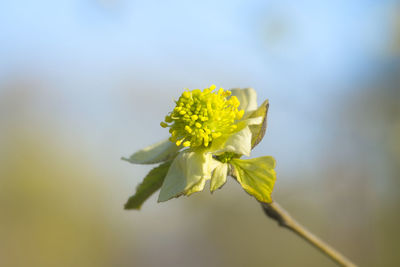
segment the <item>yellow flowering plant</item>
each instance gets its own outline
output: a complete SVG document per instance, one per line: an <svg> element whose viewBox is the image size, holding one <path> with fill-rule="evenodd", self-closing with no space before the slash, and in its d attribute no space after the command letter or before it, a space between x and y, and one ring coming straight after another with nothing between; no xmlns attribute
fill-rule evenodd
<svg viewBox="0 0 400 267"><path fill-rule="evenodd" d="M128 158L122 159L135 164L153 164L160 163L160 165L152 169L137 188L136 192L125 205L125 209L139 209L145 200L161 188L157 202L163 202L182 195L189 195L204 189L206 181L210 180L210 188L212 192L222 187L225 183L229 174L239 182L245 191L261 202L266 203L272 202L271 195L276 177L274 169L275 161L273 157L267 156L251 159L241 159L242 156L250 156L251 149L255 147L261 140L265 133L268 104L267 99L261 106L257 106L257 98L255 90L251 88L226 90L213 85L203 90L185 90L176 102L176 105L160 124L162 128L169 128L170 138L162 141L138 151Z"/></svg>
<svg viewBox="0 0 400 267"><path fill-rule="evenodd" d="M203 190L207 181L210 180L210 188L212 192L222 187L226 182L228 174L236 179L247 193L255 197L260 203L266 215L277 222L281 226L290 230L303 238L341 266L348 266L352 267L357 266L336 250L310 232L291 217L289 213L272 200L271 195L276 178L274 157L266 156L250 159L241 159L242 156L249 156L252 149L261 141L265 134L267 114L269 105L267 100L257 107L256 91L251 88L226 90L222 88L215 90L217 86L213 85L203 90L185 90L176 102L176 105L160 124L162 128L169 128L170 137L162 141L138 151L128 158L122 159L135 164L160 164L149 172L142 182L136 189L136 193L130 197L125 205L125 209L140 209L145 200L161 188L157 202L163 202L182 195L187 195Z"/></svg>

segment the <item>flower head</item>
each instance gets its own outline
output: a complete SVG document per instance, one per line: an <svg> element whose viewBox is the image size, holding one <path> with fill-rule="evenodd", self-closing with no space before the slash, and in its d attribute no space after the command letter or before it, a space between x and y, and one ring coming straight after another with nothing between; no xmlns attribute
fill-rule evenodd
<svg viewBox="0 0 400 267"><path fill-rule="evenodd" d="M202 91L198 89L190 91L184 91L179 98L173 111L168 114L160 125L165 128L169 126L171 135L169 140L173 142L178 146L190 147L194 148L199 147L208 147L213 140L219 138L223 135L232 133L238 126L234 123L243 117L244 109L238 110L240 103L236 96L230 97L232 92L221 88L215 92L216 85L212 85Z"/></svg>
<svg viewBox="0 0 400 267"><path fill-rule="evenodd" d="M268 109L268 100L257 108L256 94L253 88L225 90L221 88L216 90L217 86L213 85L203 90L185 90L176 102L174 109L166 116L164 121L160 123L162 127L169 128L170 138L143 149L135 153L129 158L122 158L134 164L144 164L163 163L150 171L138 188L135 195L130 198L125 206L128 209L139 209L144 200L160 188L159 202L183 195L189 195L195 192L202 191L207 181L211 179L210 190L214 191L224 185L228 174L233 175L246 192L254 196L260 202L271 202L271 194L275 180L275 160L269 156L245 160L239 158L244 155L249 156L252 148L260 142L264 135L266 126L266 116Z"/></svg>

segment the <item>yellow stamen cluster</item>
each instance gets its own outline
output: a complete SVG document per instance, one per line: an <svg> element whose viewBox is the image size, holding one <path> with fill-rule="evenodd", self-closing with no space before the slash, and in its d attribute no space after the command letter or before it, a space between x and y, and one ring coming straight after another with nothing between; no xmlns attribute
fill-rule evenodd
<svg viewBox="0 0 400 267"><path fill-rule="evenodd" d="M171 135L170 140L178 146L182 145L186 147L199 147L201 146L208 147L213 140L218 138L224 134L229 134L237 128L235 121L243 118L244 110L237 110L240 104L236 96L229 97L231 92L222 88L214 92L216 86L212 85L202 91L198 89L183 92L176 103L176 107L165 117L165 121L161 122L160 125L165 128L169 126Z"/></svg>

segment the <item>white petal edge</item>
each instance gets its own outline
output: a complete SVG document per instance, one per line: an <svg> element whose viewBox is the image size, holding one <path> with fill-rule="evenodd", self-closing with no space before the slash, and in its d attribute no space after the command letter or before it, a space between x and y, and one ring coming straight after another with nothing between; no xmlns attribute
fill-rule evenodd
<svg viewBox="0 0 400 267"><path fill-rule="evenodd" d="M231 89L232 95L237 97L240 103L239 109L243 109L246 113L250 111L256 110L258 108L257 101L257 95L256 91L252 88L248 88L238 89L234 88L236 89Z"/></svg>
<svg viewBox="0 0 400 267"><path fill-rule="evenodd" d="M245 123L247 125L258 125L262 123L263 123L263 119L265 119L261 116L253 118L249 118L245 119L240 123Z"/></svg>

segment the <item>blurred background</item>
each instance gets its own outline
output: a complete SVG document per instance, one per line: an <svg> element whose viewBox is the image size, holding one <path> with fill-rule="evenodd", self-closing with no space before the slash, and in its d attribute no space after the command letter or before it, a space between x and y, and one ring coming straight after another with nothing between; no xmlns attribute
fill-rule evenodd
<svg viewBox="0 0 400 267"><path fill-rule="evenodd" d="M232 180L212 196L208 191L158 204L155 195L145 203L141 211L125 211L122 206L151 167L130 165L119 158L167 137L169 133L158 125L184 88L205 88L212 84L226 88L254 87L259 95L259 104L267 97L270 101L267 135L252 156L273 155L277 161L277 181L273 197L304 225L361 266L400 266L400 198L398 193L400 173L400 1L347 1L200 1L61 0L57 1L0 1L0 266L316 266L336 266L330 260L296 236L265 217L259 205Z"/></svg>

